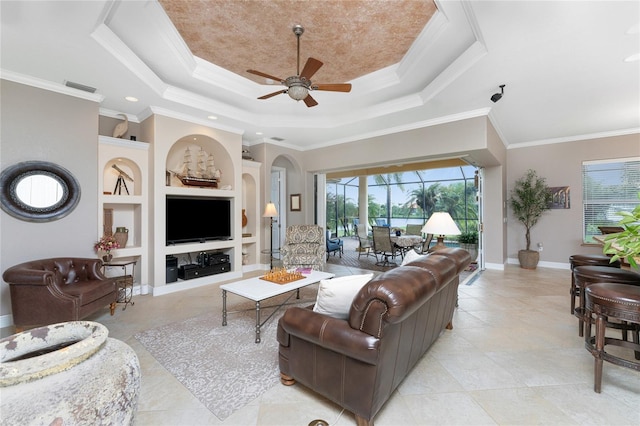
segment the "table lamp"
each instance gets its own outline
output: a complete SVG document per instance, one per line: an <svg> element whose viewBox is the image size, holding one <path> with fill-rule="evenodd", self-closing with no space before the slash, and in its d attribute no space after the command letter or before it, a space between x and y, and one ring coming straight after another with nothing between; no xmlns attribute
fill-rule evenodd
<svg viewBox="0 0 640 426"><path fill-rule="evenodd" d="M273 269L273 241L272 237L273 231L273 225L274 217L278 217L278 213L274 203L271 202L266 205L265 210L262 217L266 217L270 218L270 253L269 251L270 257L270 269Z"/></svg>
<svg viewBox="0 0 640 426"><path fill-rule="evenodd" d="M437 237L437 242L433 249L436 250L446 247L444 243L445 235L459 235L461 233L457 226L451 217L448 212L434 212L422 228L421 232L425 234L432 234Z"/></svg>

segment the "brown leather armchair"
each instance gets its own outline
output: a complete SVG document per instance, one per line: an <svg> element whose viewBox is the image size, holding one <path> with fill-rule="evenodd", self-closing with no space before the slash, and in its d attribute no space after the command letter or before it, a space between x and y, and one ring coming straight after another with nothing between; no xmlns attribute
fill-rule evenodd
<svg viewBox="0 0 640 426"><path fill-rule="evenodd" d="M436 340L445 328L450 329L456 303L460 272L470 263L471 257L467 251L459 248L445 248L377 276L362 287L353 300L348 319L342 320L317 313L310 309L294 307L287 310L278 323L279 361L282 384L291 385L297 381L355 414L357 425L373 425L373 418L401 382Z"/></svg>
<svg viewBox="0 0 640 426"><path fill-rule="evenodd" d="M3 275L4 282L8 282L10 289L13 319L16 330L20 331L27 328L61 322L80 320L110 304L111 314L114 314L118 292L116 282L118 278L106 278L101 271L102 261L98 259L82 258L52 258L31 261L14 266L6 270Z"/></svg>

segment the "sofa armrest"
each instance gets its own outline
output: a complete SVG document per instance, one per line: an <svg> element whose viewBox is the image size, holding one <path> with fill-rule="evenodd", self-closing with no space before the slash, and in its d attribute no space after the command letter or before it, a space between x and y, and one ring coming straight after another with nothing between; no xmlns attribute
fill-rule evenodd
<svg viewBox="0 0 640 426"><path fill-rule="evenodd" d="M375 365L378 361L380 345L380 339L352 328L347 321L316 313L307 308L292 307L287 310L279 322L279 326L287 333L325 348L369 364ZM288 336L278 332L278 340L281 345L288 346Z"/></svg>
<svg viewBox="0 0 640 426"><path fill-rule="evenodd" d="M4 281L12 285L44 285L42 286L52 285L56 279L54 272L45 270L20 268L17 267L13 267L6 270L3 275Z"/></svg>

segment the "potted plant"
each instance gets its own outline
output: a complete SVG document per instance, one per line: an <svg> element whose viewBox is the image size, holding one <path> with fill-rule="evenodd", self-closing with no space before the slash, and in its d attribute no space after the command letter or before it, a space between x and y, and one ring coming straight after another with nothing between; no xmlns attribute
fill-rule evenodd
<svg viewBox="0 0 640 426"><path fill-rule="evenodd" d="M518 257L521 267L525 269L536 269L539 259L539 252L535 250L530 250L531 240L530 230L538 221L544 212L550 208L551 198L551 194L546 184L545 178L539 177L534 170L529 169L524 176L515 181L515 185L511 192L511 196L509 202L515 217L524 225L525 229L526 249L518 251Z"/></svg>
<svg viewBox="0 0 640 426"><path fill-rule="evenodd" d="M611 261L622 260L623 258L636 270L640 269L637 262L640 255L640 205L637 205L632 212L623 211L617 212L622 218L618 224L625 230L614 234L608 234L605 238L605 244L603 249L603 253L613 255ZM640 192L637 197L640 198Z"/></svg>
<svg viewBox="0 0 640 426"><path fill-rule="evenodd" d="M474 231L463 232L459 235L458 240L460 247L466 250L470 253L472 262L476 261L478 253L478 235L477 231L473 230Z"/></svg>

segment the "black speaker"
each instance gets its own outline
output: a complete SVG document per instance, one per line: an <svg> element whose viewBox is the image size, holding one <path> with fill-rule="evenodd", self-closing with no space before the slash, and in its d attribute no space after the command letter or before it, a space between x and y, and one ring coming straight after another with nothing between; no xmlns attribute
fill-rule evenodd
<svg viewBox="0 0 640 426"><path fill-rule="evenodd" d="M178 258L170 255L166 257L166 283L170 283L178 281Z"/></svg>

